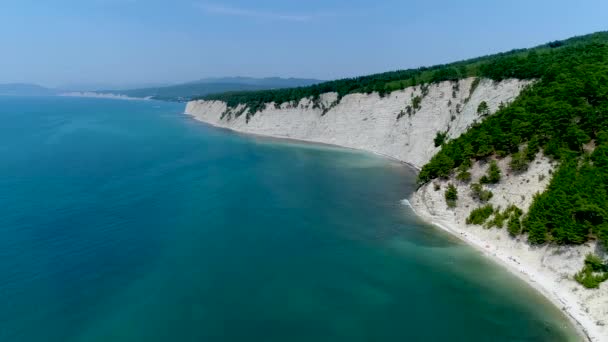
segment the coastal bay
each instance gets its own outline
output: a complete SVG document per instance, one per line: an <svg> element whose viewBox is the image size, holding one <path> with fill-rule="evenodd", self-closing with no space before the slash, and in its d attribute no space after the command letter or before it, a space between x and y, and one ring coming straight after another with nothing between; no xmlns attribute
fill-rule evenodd
<svg viewBox="0 0 608 342"><path fill-rule="evenodd" d="M496 340L575 341L579 338L566 317L531 288L466 245L419 220L401 201L415 189L415 169L380 157L356 151L240 135L206 126L181 115L180 105L150 101L126 101L74 98L2 98L2 119L12 123L3 125L2 214L2 284L2 340L20 341L182 340L235 341L247 338L266 341L303 340L370 340L421 339ZM102 164L94 162L101 155L105 156Z"/></svg>
<svg viewBox="0 0 608 342"><path fill-rule="evenodd" d="M243 133L341 146L369 152L402 162L417 170L419 165L430 159L437 148L433 148L432 132L452 127L469 127L462 123L451 126L450 119L452 112L446 104L449 100L442 96L451 86L449 81L430 86L429 93L417 115L402 122L394 120L394 112L401 102L401 97L409 98L417 89L407 88L382 98L376 94L348 96L326 113L304 100L297 106L269 105L248 122L242 117L221 116L227 111L225 104L219 101L191 101L186 107L185 114L205 123ZM490 230L465 224L465 219L477 203L467 196L470 191L468 185L456 179L454 174L450 179L429 183L407 195L406 203L424 220L452 234L522 279L562 310L577 328L581 339L601 342L606 333L602 323L608 313L606 307L607 289L585 290L573 280L573 276L580 268L586 255L596 250L596 243L569 247L546 246L539 248L530 245L523 239L512 239L506 230ZM529 207L534 195L547 187L550 179L544 176L551 174L557 164L539 155L531 170L509 177L499 185L491 187L495 195L491 202L499 208L515 204L523 208ZM502 85L483 81L475 94L460 94L474 98L463 108L465 114L486 98L493 98L488 103L495 107L512 97L518 86L517 82L510 81ZM462 199L456 209L447 207L444 194L448 184L457 184ZM487 170L487 162L485 166L477 164L473 169L475 177L480 178ZM501 162L501 169L508 174L509 157ZM474 123L476 113L467 118ZM331 94L326 94L321 98L331 98ZM462 132L454 131L455 137Z"/></svg>
<svg viewBox="0 0 608 342"><path fill-rule="evenodd" d="M578 338L565 316L526 285L467 246L424 224L400 202L414 187L415 172L409 167L369 154L332 147L305 145L240 135L208 127L181 115L178 105L157 102L70 98L3 98L2 117L13 123L4 126L2 220L2 298L7 305L2 308L2 340L90 341L115 340L241 340L246 337L258 340L330 340L459 339L574 341ZM105 156L103 164L93 162L99 154Z"/></svg>

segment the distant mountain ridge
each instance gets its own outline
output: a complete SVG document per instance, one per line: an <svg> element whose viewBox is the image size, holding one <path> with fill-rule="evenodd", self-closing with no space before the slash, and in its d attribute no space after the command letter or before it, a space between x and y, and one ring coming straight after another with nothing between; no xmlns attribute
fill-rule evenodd
<svg viewBox="0 0 608 342"><path fill-rule="evenodd" d="M274 77L262 78L240 77L224 77L222 78L207 78L175 85L159 87L154 87L126 90L101 90L96 93L120 95L135 98L149 98L161 100L182 101L186 101L196 97L212 94L236 91L247 91L302 87L320 83L324 81L313 79L287 78Z"/></svg>
<svg viewBox="0 0 608 342"><path fill-rule="evenodd" d="M14 83L0 84L0 95L21 96L44 96L63 95L98 96L151 99L175 101L186 101L193 98L218 93L275 89L303 87L320 83L325 81L313 79L270 77L264 78L242 77L223 77L219 78L206 78L179 84L155 86L131 89L116 89L104 90L100 89L92 90L88 87L81 89L71 87L67 88L49 88L34 84L22 83Z"/></svg>
<svg viewBox="0 0 608 342"><path fill-rule="evenodd" d="M8 83L6 84L0 84L0 95L9 96L48 96L57 95L59 91L52 89L48 88L34 84L22 83Z"/></svg>
<svg viewBox="0 0 608 342"><path fill-rule="evenodd" d="M219 83L242 84L257 85L280 86L289 86L293 87L304 86L319 83L324 81L316 79L289 78L273 77L258 78L237 76L235 77L205 78L195 81L185 83L187 84L192 83Z"/></svg>

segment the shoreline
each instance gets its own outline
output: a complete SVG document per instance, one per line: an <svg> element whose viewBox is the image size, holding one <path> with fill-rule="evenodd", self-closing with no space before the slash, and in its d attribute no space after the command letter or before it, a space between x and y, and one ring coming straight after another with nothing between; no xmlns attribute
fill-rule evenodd
<svg viewBox="0 0 608 342"><path fill-rule="evenodd" d="M535 291L543 296L565 315L581 339L590 342L599 342L605 339L600 332L593 329L597 326L589 317L581 313L582 309L577 301L571 298L565 298L557 293L558 285L551 286L551 281L547 279L540 273L530 269L502 251L498 251L496 247L491 250L488 242L463 229L454 226L458 225L435 218L431 213L416 205L413 199L423 187L408 196L406 205L410 207L414 214L424 222L444 231L457 238L521 280L525 282ZM235 129L214 124L203 120L195 115L185 112L183 113L196 121L212 127L226 130L238 134L289 141L307 143L335 147L372 154L395 161L412 168L416 171L420 171L420 168L413 164L384 154L364 149L348 147L335 144L331 144L309 140L292 138L278 135L267 135L240 131Z"/></svg>
<svg viewBox="0 0 608 342"><path fill-rule="evenodd" d="M412 168L418 172L422 169L421 168L413 164L385 154L360 148L349 147L340 145L311 140L301 139L277 135L267 135L240 131L235 129L214 124L200 119L194 115L184 112L183 114L200 123L219 129L242 135L258 137L266 139L275 139L279 140L297 142L321 146L331 147L360 152L369 153L405 165Z"/></svg>

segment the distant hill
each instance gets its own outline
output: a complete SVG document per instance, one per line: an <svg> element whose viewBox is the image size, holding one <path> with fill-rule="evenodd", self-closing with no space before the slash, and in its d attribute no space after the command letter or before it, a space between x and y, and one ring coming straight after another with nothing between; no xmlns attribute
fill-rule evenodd
<svg viewBox="0 0 608 342"><path fill-rule="evenodd" d="M154 87L126 90L100 90L96 93L121 95L136 98L151 98L161 100L184 101L194 98L211 94L235 91L246 91L301 87L316 84L324 81L313 79L285 78L274 77L266 78L234 77L228 77L224 78L209 78L170 86Z"/></svg>
<svg viewBox="0 0 608 342"><path fill-rule="evenodd" d="M57 89L60 89L64 92L91 92L98 91L102 89L125 90L147 88L159 87L163 87L173 85L173 83L167 82L147 82L143 83L139 82L138 83L128 82L116 82L112 83L104 82L73 82L69 83L65 83L58 86Z"/></svg>
<svg viewBox="0 0 608 342"><path fill-rule="evenodd" d="M241 77L224 77L222 78L209 78L187 83L196 83L219 84L239 84L254 85L272 87L295 87L306 86L319 83L325 81L314 79L286 78L274 77L261 78Z"/></svg>
<svg viewBox="0 0 608 342"><path fill-rule="evenodd" d="M0 84L0 95L21 96L47 96L56 95L57 91L53 89L46 88L35 84L17 83L10 83L8 84Z"/></svg>
<svg viewBox="0 0 608 342"><path fill-rule="evenodd" d="M106 90L92 89L88 86L80 88L74 85L69 87L63 87L56 89L48 88L34 84L20 83L14 83L0 84L0 95L23 96L42 96L65 95L96 96L128 97L133 98L148 98L173 101L186 101L193 98L212 94L236 91L248 91L304 87L320 83L325 81L313 79L287 78L272 77L266 78L234 77L226 77L224 78L209 78L173 85L163 85L132 89L116 89Z"/></svg>

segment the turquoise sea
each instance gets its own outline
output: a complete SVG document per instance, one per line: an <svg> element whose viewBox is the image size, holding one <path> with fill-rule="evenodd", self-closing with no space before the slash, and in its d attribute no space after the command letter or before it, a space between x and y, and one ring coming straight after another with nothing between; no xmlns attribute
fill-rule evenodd
<svg viewBox="0 0 608 342"><path fill-rule="evenodd" d="M450 236L420 221L401 201L414 190L415 173L408 167L373 155L337 148L245 136L207 126L182 115L184 105L150 101L125 101L104 99L0 97L0 341L93 341L256 341L265 342L308 341L576 341L573 329L562 314L518 279Z"/></svg>

